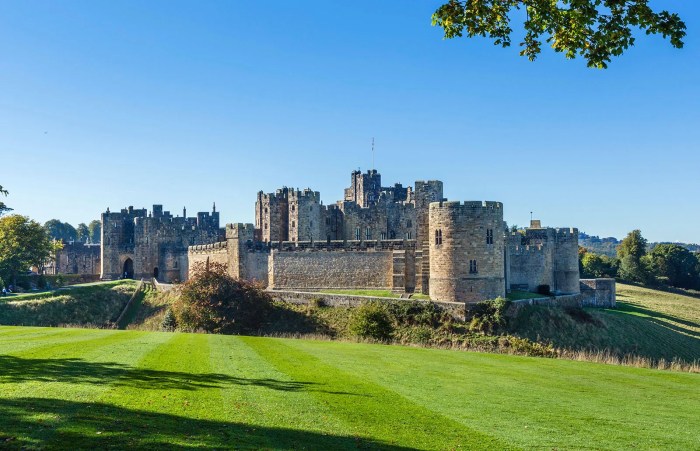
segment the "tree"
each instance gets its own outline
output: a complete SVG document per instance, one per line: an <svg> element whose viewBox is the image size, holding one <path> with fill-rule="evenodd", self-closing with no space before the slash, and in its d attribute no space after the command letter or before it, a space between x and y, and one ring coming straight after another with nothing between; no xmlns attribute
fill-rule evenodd
<svg viewBox="0 0 700 451"><path fill-rule="evenodd" d="M621 242L617 247L617 256L620 262L618 274L622 279L635 282L644 283L648 282L649 278L649 271L645 264L647 260L643 258L646 256L647 240L641 235L641 231L637 229L632 231Z"/></svg>
<svg viewBox="0 0 700 451"><path fill-rule="evenodd" d="M75 228L68 223L62 223L60 220L54 219L48 221L44 224L44 228L48 231L50 237L56 240L60 240L66 243L78 240L77 239L77 232Z"/></svg>
<svg viewBox="0 0 700 451"><path fill-rule="evenodd" d="M43 267L44 263L54 255L57 245L53 243L46 230L38 223L24 216L18 215L10 215L0 219L0 273L5 280L12 280L16 286L16 276L26 271L32 266Z"/></svg>
<svg viewBox="0 0 700 451"><path fill-rule="evenodd" d="M445 38L487 36L493 40L495 45L511 46L511 19L524 9L524 27L525 35L520 45L520 55L534 61L540 53L543 40L570 59L580 55L586 60L588 67L606 68L614 55L618 56L635 43L632 31L636 27L650 34L659 34L668 39L673 47L682 49L687 27L677 14L666 11L654 12L648 5L649 0L450 0L435 11L432 17L433 25L443 28Z"/></svg>
<svg viewBox="0 0 700 451"><path fill-rule="evenodd" d="M89 223L88 227L89 231L90 242L94 244L101 242L101 222L97 220L94 220Z"/></svg>
<svg viewBox="0 0 700 451"><path fill-rule="evenodd" d="M77 240L81 243L86 243L86 242L90 241L90 235L88 227L85 223L80 223L77 228L76 230L76 234Z"/></svg>
<svg viewBox="0 0 700 451"><path fill-rule="evenodd" d="M587 252L581 257L582 269L582 274L586 277L598 278L605 277L615 277L617 273L617 261L607 256L591 252Z"/></svg>
<svg viewBox="0 0 700 451"><path fill-rule="evenodd" d="M0 216L4 213L8 211L11 211L12 209L8 207L4 203L0 201ZM10 193L6 190L0 185L0 195L2 195L6 196Z"/></svg>
<svg viewBox="0 0 700 451"><path fill-rule="evenodd" d="M249 282L232 278L227 272L224 264L212 263L205 265L194 265L190 278L179 288L179 297L171 306L177 325L184 331L203 330L207 332L228 334L235 333L253 333L258 331L263 322L272 310L272 299L261 287Z"/></svg>
<svg viewBox="0 0 700 451"><path fill-rule="evenodd" d="M649 254L650 266L653 273L659 280L675 287L692 289L700 287L700 275L698 271L700 263L696 255L685 248L681 246L673 244L659 244Z"/></svg>

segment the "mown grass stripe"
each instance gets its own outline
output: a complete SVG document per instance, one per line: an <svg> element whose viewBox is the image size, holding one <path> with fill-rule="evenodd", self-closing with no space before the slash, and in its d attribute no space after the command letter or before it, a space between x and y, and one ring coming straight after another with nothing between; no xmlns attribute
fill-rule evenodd
<svg viewBox="0 0 700 451"><path fill-rule="evenodd" d="M374 438L390 443L410 443L417 448L426 449L451 449L459 447L474 449L509 449L514 447L507 443L467 427L451 419L438 414L419 405L396 393L366 379L356 377L288 344L283 340L243 337L244 341L278 369L296 380L312 382L320 388L312 394L330 408L350 426L358 437Z"/></svg>
<svg viewBox="0 0 700 451"><path fill-rule="evenodd" d="M289 430L305 431L315 433L298 436L307 440L314 440L319 447L332 445L336 447L346 442L342 438L329 442L332 436L343 437L350 435L351 429L326 406L313 396L313 392L319 388L315 384L296 380L279 370L238 337L233 337L210 335L210 347L212 366L217 373L224 373L230 376L230 382L222 387L224 419L254 426L261 426L271 428L264 445L272 448L281 446L299 448L313 446L308 443L289 441ZM318 437L329 436L318 443Z"/></svg>
<svg viewBox="0 0 700 451"><path fill-rule="evenodd" d="M666 447L683 442L688 446L699 441L700 419L697 415L697 407L700 403L700 377L696 375L634 368L616 367L592 363L452 351L294 340L285 343L315 356L325 362L397 392L426 408L473 428L525 447L587 447L594 441L614 443L616 447L624 447L636 442L637 446ZM649 392L665 394L660 398L649 398Z"/></svg>

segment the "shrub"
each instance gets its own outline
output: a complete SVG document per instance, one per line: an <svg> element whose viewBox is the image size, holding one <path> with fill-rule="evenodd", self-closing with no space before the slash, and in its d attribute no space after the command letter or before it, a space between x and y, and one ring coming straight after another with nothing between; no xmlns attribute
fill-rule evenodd
<svg viewBox="0 0 700 451"><path fill-rule="evenodd" d="M437 328L445 324L450 324L453 319L451 315L443 311L433 303L429 302L409 301L400 301L389 304L389 312L396 320L399 324L407 326L425 326Z"/></svg>
<svg viewBox="0 0 700 451"><path fill-rule="evenodd" d="M203 330L207 332L228 334L235 333L249 333L257 331L272 310L272 299L259 285L232 278L226 271L226 265L212 263L206 268L202 265L197 265L193 269L191 278L181 286L179 298L173 303L172 308L177 324L182 330L189 331Z"/></svg>
<svg viewBox="0 0 700 451"><path fill-rule="evenodd" d="M352 334L359 337L385 341L390 338L393 331L393 327L388 310L385 306L377 302L368 302L356 308L350 321L349 328Z"/></svg>
<svg viewBox="0 0 700 451"><path fill-rule="evenodd" d="M468 312L468 319L470 320L469 327L471 331L487 334L491 334L496 333L506 327L506 321L505 312L511 302L501 297L495 299L480 302L471 307Z"/></svg>
<svg viewBox="0 0 700 451"><path fill-rule="evenodd" d="M177 321L172 309L168 307L161 323L160 329L163 331L170 332L176 330L177 326Z"/></svg>
<svg viewBox="0 0 700 451"><path fill-rule="evenodd" d="M543 284L537 286L536 291L539 295L540 294L547 296L550 296L551 294L550 286L545 284Z"/></svg>

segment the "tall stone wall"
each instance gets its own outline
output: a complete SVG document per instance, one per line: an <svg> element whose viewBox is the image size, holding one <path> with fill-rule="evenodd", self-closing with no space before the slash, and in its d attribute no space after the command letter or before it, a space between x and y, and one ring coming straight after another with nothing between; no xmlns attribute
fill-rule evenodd
<svg viewBox="0 0 700 451"><path fill-rule="evenodd" d="M416 290L424 294L429 294L430 263L429 254L429 205L434 202L439 202L443 200L443 182L435 180L427 181L415 181L415 188L416 231L417 249L417 272L416 276L417 284Z"/></svg>
<svg viewBox="0 0 700 451"><path fill-rule="evenodd" d="M288 241L317 241L327 239L324 233L325 225L325 213L320 198L320 193L307 189L301 191L292 189L289 193L289 210Z"/></svg>
<svg viewBox="0 0 700 451"><path fill-rule="evenodd" d="M45 265L44 270L46 274L80 274L99 275L101 268L101 249L100 245L88 245L81 243L67 243L63 248L56 252L55 260Z"/></svg>
<svg viewBox="0 0 700 451"><path fill-rule="evenodd" d="M430 204L429 221L430 245L429 249L430 269L429 291L431 299L443 301L476 302L505 295L504 242L503 208L501 202L439 202Z"/></svg>
<svg viewBox="0 0 700 451"><path fill-rule="evenodd" d="M269 273L268 280L270 289L315 289L330 288L353 289L362 288L393 289L393 251L351 251L340 254L335 252L289 252L274 250L270 253Z"/></svg>

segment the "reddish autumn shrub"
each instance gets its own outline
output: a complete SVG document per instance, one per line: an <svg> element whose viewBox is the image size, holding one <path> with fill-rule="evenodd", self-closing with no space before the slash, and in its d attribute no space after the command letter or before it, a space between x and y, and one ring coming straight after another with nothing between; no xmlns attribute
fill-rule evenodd
<svg viewBox="0 0 700 451"><path fill-rule="evenodd" d="M185 331L193 331L202 330L207 332L224 334L255 333L265 321L272 309L272 299L259 285L249 282L235 279L227 273L225 265L212 263L207 266L195 266L188 281L181 285L179 298L171 305L178 329Z"/></svg>

